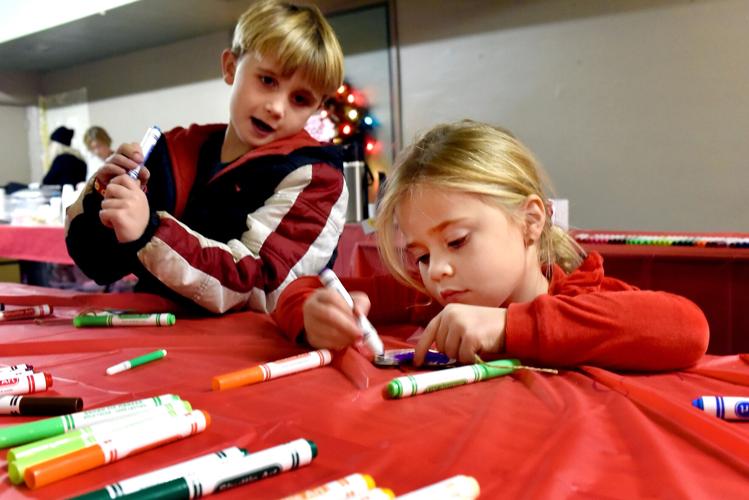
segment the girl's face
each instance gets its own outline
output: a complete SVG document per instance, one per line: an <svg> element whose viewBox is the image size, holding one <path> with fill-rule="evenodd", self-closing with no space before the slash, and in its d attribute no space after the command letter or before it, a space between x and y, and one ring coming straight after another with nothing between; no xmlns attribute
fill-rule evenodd
<svg viewBox="0 0 749 500"><path fill-rule="evenodd" d="M441 304L456 303L496 307L505 307L513 302L526 302L547 291L548 283L541 272L534 246L525 244L525 228L507 216L503 210L484 201L476 195L445 190L438 190L428 185L419 185L414 189L412 197L407 197L397 206L396 215L405 238L408 252L417 263L423 283L429 294Z"/></svg>

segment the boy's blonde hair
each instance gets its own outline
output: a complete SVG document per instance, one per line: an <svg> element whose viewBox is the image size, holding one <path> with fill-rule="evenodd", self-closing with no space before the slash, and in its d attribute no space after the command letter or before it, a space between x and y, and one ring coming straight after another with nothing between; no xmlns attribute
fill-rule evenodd
<svg viewBox="0 0 749 500"><path fill-rule="evenodd" d="M446 190L477 195L503 209L510 217L519 222L517 210L530 195L536 195L546 202L542 179L543 171L529 150L510 133L502 129L474 121L466 120L454 123L437 125L398 155L391 175L387 180L383 197L377 212L378 245L383 261L396 278L424 292L423 283L409 270L402 246L398 243L396 213L397 205L407 196L411 196L416 185L429 185ZM585 253L569 234L553 224L548 216L539 241L539 260L542 265L557 263L568 272L578 267Z"/></svg>
<svg viewBox="0 0 749 500"><path fill-rule="evenodd" d="M260 0L255 2L240 16L234 31L232 51L237 58L249 53L259 57L274 56L280 64L285 76L299 70L309 83L324 94L331 95L339 88L343 80L343 54L337 38L333 30L317 7L313 5L297 5L277 0Z"/></svg>

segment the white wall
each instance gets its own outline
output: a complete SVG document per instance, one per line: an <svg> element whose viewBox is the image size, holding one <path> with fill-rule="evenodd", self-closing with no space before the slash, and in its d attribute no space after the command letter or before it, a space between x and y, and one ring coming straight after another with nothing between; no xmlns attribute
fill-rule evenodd
<svg viewBox="0 0 749 500"><path fill-rule="evenodd" d="M29 167L29 156L28 139L30 131L26 116L26 107L0 105L0 187L11 181L26 183L31 180Z"/></svg>
<svg viewBox="0 0 749 500"><path fill-rule="evenodd" d="M630 0L442 1L437 10L432 0L398 1L404 143L436 122L471 118L508 126L534 150L553 178L558 196L571 199L571 225L586 228L716 231L749 231L746 188L749 184L749 4L744 0L649 1Z"/></svg>

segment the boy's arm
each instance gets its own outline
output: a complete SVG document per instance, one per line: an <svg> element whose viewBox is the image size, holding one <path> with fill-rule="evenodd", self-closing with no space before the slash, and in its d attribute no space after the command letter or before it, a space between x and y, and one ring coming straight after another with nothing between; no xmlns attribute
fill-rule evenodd
<svg viewBox="0 0 749 500"><path fill-rule="evenodd" d="M694 303L682 297L664 292L630 290L597 292L575 296L543 295L530 302L512 304L508 307L505 337L506 354L543 365L568 366L583 364L593 364L615 369L634 370L668 370L685 368L695 363L706 351L709 338L709 328L704 314Z"/></svg>
<svg viewBox="0 0 749 500"><path fill-rule="evenodd" d="M266 312L272 311L282 290L298 276L319 273L330 261L345 223L347 194L341 173L332 166L322 163L303 166L291 172L279 184L263 206L247 216L246 231L226 243L209 239L191 229L165 212L158 212L145 232L154 234L137 252L138 268L136 274L148 273L173 291L212 312L217 313L244 307Z"/></svg>
<svg viewBox="0 0 749 500"><path fill-rule="evenodd" d="M114 282L130 273L133 265L133 244L120 244L117 240L113 230L104 226L99 218L99 213L103 198L93 187L95 178L92 177L77 200L67 209L65 239L68 252L78 267L90 278L100 285L106 285Z"/></svg>

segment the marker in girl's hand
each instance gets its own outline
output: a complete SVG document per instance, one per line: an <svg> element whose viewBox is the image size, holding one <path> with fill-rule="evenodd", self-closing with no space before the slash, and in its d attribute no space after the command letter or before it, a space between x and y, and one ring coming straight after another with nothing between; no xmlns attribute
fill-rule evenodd
<svg viewBox="0 0 749 500"><path fill-rule="evenodd" d="M376 330L366 317L362 315L358 315L358 322L363 334L363 342L372 353L374 355L382 355L384 352L384 346ZM354 307L353 300L336 275L331 269L325 269L320 273L320 278L326 287L334 290L340 294L353 311Z"/></svg>
<svg viewBox="0 0 749 500"><path fill-rule="evenodd" d="M140 146L143 156L143 161L135 168L130 170L128 174L132 179L137 180L142 166L144 165L162 134L160 128L156 126L151 126L146 132L140 144Z"/></svg>

